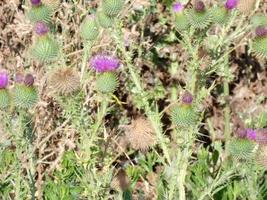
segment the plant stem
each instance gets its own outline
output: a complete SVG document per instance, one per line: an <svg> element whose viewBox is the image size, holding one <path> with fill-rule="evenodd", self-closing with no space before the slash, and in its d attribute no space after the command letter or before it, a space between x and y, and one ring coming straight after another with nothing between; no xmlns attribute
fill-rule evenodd
<svg viewBox="0 0 267 200"><path fill-rule="evenodd" d="M230 95L229 88L229 76L228 78L229 72L229 66L228 59L226 59L226 61L224 63L224 84L223 82L224 90L224 98L225 102L224 115L224 124L225 124L224 128L225 146L226 152L228 152L228 143L230 139L231 130L230 125L230 113L229 96Z"/></svg>
<svg viewBox="0 0 267 200"><path fill-rule="evenodd" d="M84 53L82 61L82 65L81 69L80 80L83 81L83 79L84 75L88 60L89 56L89 49L90 49L92 44L91 43L90 41L86 43L85 44L83 53L84 51Z"/></svg>

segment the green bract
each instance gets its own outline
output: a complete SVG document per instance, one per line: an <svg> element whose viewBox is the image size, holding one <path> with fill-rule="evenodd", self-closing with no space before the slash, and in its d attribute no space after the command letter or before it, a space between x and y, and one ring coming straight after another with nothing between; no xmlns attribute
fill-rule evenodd
<svg viewBox="0 0 267 200"><path fill-rule="evenodd" d="M112 26L114 22L113 19L108 16L104 13L100 11L101 12L97 13L97 20L100 26L102 26L104 28L108 28Z"/></svg>
<svg viewBox="0 0 267 200"><path fill-rule="evenodd" d="M47 6L43 5L39 6L33 7L28 11L28 15L27 13L29 20L33 23L37 23L35 22L42 21L48 23L51 21L51 17L53 13L53 9Z"/></svg>
<svg viewBox="0 0 267 200"><path fill-rule="evenodd" d="M267 58L267 37L263 37L265 38L257 38L253 41L252 45L252 49L256 56L263 58Z"/></svg>
<svg viewBox="0 0 267 200"><path fill-rule="evenodd" d="M4 109L8 107L10 104L10 98L9 93L7 89L0 89L0 109Z"/></svg>
<svg viewBox="0 0 267 200"><path fill-rule="evenodd" d="M96 80L96 90L103 93L113 93L116 89L118 85L118 81L117 77L114 73L110 72L106 72L99 75L98 76Z"/></svg>
<svg viewBox="0 0 267 200"><path fill-rule="evenodd" d="M253 142L247 139L243 139L237 138L229 142L229 152L235 160L236 159L242 161L247 161L253 159L254 155L254 150L256 146Z"/></svg>
<svg viewBox="0 0 267 200"><path fill-rule="evenodd" d="M187 19L188 20L190 25L197 29L203 29L207 28L210 24L212 20L212 18L211 13L207 11L199 12L198 12L194 9L190 9L185 12Z"/></svg>
<svg viewBox="0 0 267 200"><path fill-rule="evenodd" d="M197 115L195 111L191 105L178 105L173 107L172 107L170 115L173 123L178 126L191 126L195 124L197 117Z"/></svg>
<svg viewBox="0 0 267 200"><path fill-rule="evenodd" d="M38 37L36 42L32 48L32 56L37 60L41 62L49 62L54 60L58 57L59 51L59 46L57 42L49 36L48 35L46 36Z"/></svg>
<svg viewBox="0 0 267 200"><path fill-rule="evenodd" d="M215 23L222 24L226 22L228 18L228 14L227 10L223 7L215 7L211 9L212 22L213 21Z"/></svg>
<svg viewBox="0 0 267 200"><path fill-rule="evenodd" d="M175 27L179 30L185 30L189 27L189 23L186 16L182 13L179 13L175 15Z"/></svg>
<svg viewBox="0 0 267 200"><path fill-rule="evenodd" d="M80 34L83 39L88 40L92 40L90 41L96 40L99 34L99 29L97 25L96 20L92 17L89 17L85 18L80 27Z"/></svg>
<svg viewBox="0 0 267 200"><path fill-rule="evenodd" d="M33 86L29 87L24 85L16 85L13 90L12 97L13 102L16 107L21 108L27 109L30 108L36 104L38 100L38 95L37 91Z"/></svg>
<svg viewBox="0 0 267 200"><path fill-rule="evenodd" d="M117 16L122 9L124 4L124 0L103 0L103 10L106 15L113 17Z"/></svg>

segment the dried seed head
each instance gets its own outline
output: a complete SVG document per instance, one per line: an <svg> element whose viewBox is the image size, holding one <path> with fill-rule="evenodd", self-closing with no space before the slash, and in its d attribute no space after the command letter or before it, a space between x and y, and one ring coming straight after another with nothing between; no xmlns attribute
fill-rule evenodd
<svg viewBox="0 0 267 200"><path fill-rule="evenodd" d="M34 82L34 78L32 74L26 74L25 78L24 79L24 83L25 85L31 87L29 86L33 86Z"/></svg>
<svg viewBox="0 0 267 200"><path fill-rule="evenodd" d="M225 4L225 8L228 10L232 10L232 9L236 8L239 2L239 0L227 0Z"/></svg>
<svg viewBox="0 0 267 200"><path fill-rule="evenodd" d="M204 12L205 10L205 5L203 1L196 1L195 6L195 10L198 12Z"/></svg>
<svg viewBox="0 0 267 200"><path fill-rule="evenodd" d="M173 8L172 6L174 12L176 13L180 13L184 8L182 4L183 3L177 2L173 4Z"/></svg>
<svg viewBox="0 0 267 200"><path fill-rule="evenodd" d="M147 150L156 143L156 139L154 127L153 129L151 122L149 120L142 117L138 117L137 119L133 120L132 120L131 124L127 127L126 136L132 148L136 150Z"/></svg>
<svg viewBox="0 0 267 200"><path fill-rule="evenodd" d="M40 36L46 35L49 31L49 28L46 23L42 22L37 22L35 25L34 29L36 34Z"/></svg>
<svg viewBox="0 0 267 200"><path fill-rule="evenodd" d="M8 83L8 74L5 72L0 72L0 89L3 89L7 87Z"/></svg>
<svg viewBox="0 0 267 200"><path fill-rule="evenodd" d="M259 37L263 37L267 36L267 28L263 26L258 26L255 31L256 36Z"/></svg>
<svg viewBox="0 0 267 200"><path fill-rule="evenodd" d="M67 67L63 67L65 68L61 68L57 69L54 73L53 72L49 78L49 84L52 89L61 94L69 94L75 91L79 88L80 84L80 81L79 76L77 72L71 68Z"/></svg>

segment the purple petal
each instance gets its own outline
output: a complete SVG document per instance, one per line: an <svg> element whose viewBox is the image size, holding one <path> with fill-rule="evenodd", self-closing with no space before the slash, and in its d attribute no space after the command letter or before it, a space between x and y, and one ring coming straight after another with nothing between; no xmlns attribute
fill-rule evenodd
<svg viewBox="0 0 267 200"><path fill-rule="evenodd" d="M173 8L172 6L174 12L181 12L182 11L184 7L183 6L180 2L177 2L173 4Z"/></svg>
<svg viewBox="0 0 267 200"><path fill-rule="evenodd" d="M3 89L7 87L8 83L8 74L5 72L0 72L0 89Z"/></svg>
<svg viewBox="0 0 267 200"><path fill-rule="evenodd" d="M239 1L240 0L227 0L225 4L225 8L229 10L230 10L234 9L237 5Z"/></svg>
<svg viewBox="0 0 267 200"><path fill-rule="evenodd" d="M90 63L90 64L97 72L101 72L112 71L118 68L120 64L120 62L117 58L110 56L106 55L102 54L104 55L97 55L91 58Z"/></svg>

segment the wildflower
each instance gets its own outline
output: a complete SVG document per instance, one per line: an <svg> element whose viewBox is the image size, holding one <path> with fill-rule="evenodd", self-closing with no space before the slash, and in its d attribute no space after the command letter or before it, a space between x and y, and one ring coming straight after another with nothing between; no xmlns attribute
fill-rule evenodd
<svg viewBox="0 0 267 200"><path fill-rule="evenodd" d="M41 4L41 0L31 0L32 5L35 6L39 6Z"/></svg>
<svg viewBox="0 0 267 200"><path fill-rule="evenodd" d="M205 10L205 5L203 1L197 1L195 4L195 10L198 12L204 12Z"/></svg>
<svg viewBox="0 0 267 200"><path fill-rule="evenodd" d="M257 139L256 138L256 131L255 131L252 129L247 129L246 131L246 135L248 139L253 140Z"/></svg>
<svg viewBox="0 0 267 200"><path fill-rule="evenodd" d="M0 89L3 89L7 87L8 83L8 74L5 72L0 72Z"/></svg>
<svg viewBox="0 0 267 200"><path fill-rule="evenodd" d="M25 78L24 79L24 84L27 86L33 86L34 82L34 78L32 74L26 74Z"/></svg>
<svg viewBox="0 0 267 200"><path fill-rule="evenodd" d="M255 31L256 36L259 37L263 37L267 36L267 28L263 26L258 26Z"/></svg>
<svg viewBox="0 0 267 200"><path fill-rule="evenodd" d="M225 4L225 8L228 10L232 10L232 9L236 8L239 1L240 0L227 0Z"/></svg>
<svg viewBox="0 0 267 200"><path fill-rule="evenodd" d="M98 72L105 72L112 71L118 68L120 64L120 61L116 58L111 56L105 55L97 55L93 57L92 57L90 61L90 65Z"/></svg>
<svg viewBox="0 0 267 200"><path fill-rule="evenodd" d="M184 8L184 6L179 2L177 2L173 4L173 8L172 6L174 12L177 13L181 12Z"/></svg>
<svg viewBox="0 0 267 200"><path fill-rule="evenodd" d="M191 93L187 92L185 92L182 96L181 100L183 104L191 104L193 100L193 97Z"/></svg>
<svg viewBox="0 0 267 200"><path fill-rule="evenodd" d="M21 73L16 73L15 76L15 82L18 83L23 83L24 81L24 75Z"/></svg>
<svg viewBox="0 0 267 200"><path fill-rule="evenodd" d="M49 31L49 27L43 22L37 22L35 25L35 26L34 30L35 28L35 33L40 36L46 35Z"/></svg>

